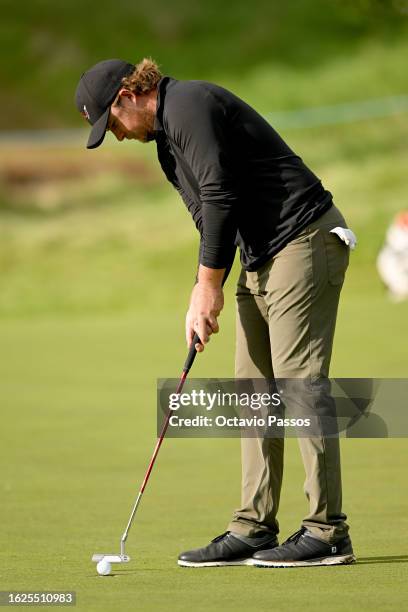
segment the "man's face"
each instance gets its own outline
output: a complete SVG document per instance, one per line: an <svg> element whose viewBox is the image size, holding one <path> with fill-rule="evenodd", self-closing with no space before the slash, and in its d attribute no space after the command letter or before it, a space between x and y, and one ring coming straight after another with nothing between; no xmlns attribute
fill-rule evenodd
<svg viewBox="0 0 408 612"><path fill-rule="evenodd" d="M145 143L154 139L154 131L155 111L147 98L132 96L121 96L119 105L111 105L109 120L107 129L111 131L119 141L126 139L135 139Z"/></svg>

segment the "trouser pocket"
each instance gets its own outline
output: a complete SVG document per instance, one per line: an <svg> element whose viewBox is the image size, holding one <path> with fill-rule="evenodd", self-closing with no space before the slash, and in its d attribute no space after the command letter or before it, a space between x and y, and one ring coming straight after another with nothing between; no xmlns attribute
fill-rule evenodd
<svg viewBox="0 0 408 612"><path fill-rule="evenodd" d="M349 264L349 248L336 234L330 233L330 228L323 228L322 231L326 254L328 280L331 285L341 285L344 281L345 273Z"/></svg>

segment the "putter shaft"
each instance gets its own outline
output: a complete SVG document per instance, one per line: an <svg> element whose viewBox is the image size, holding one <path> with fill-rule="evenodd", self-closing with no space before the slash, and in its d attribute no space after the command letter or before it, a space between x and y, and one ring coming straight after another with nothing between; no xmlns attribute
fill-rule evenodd
<svg viewBox="0 0 408 612"><path fill-rule="evenodd" d="M148 481L164 438L168 427L171 414L171 410L169 410L157 441L148 467L138 494L134 504L125 530L121 538L120 547L120 553L123 558L125 555L125 543L135 515ZM195 334L185 363L183 369L176 391L178 395L183 387L189 371L195 359L196 353L195 345L201 342L197 334Z"/></svg>

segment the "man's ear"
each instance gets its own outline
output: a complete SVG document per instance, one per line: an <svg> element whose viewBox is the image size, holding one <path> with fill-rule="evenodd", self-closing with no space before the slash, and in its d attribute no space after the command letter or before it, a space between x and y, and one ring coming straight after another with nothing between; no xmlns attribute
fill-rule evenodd
<svg viewBox="0 0 408 612"><path fill-rule="evenodd" d="M122 100L126 100L135 104L137 103L137 97L135 93L130 90L125 88L121 88L118 93L118 98L121 98Z"/></svg>

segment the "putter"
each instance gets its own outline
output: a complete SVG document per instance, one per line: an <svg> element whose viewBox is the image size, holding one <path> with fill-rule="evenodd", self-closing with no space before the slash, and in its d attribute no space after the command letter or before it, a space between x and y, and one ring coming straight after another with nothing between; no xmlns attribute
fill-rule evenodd
<svg viewBox="0 0 408 612"><path fill-rule="evenodd" d="M97 553L92 556L92 561L98 563L103 560L109 563L126 563L130 561L130 557L125 554L125 544L138 507L147 484L168 427L171 411L169 410L157 441L148 467L136 499L131 512L129 520L120 541L120 554L108 553ZM188 374L192 366L197 353L195 345L200 342L199 336L195 334L186 360L182 372L176 391L177 394L181 392Z"/></svg>

